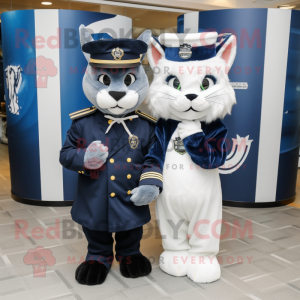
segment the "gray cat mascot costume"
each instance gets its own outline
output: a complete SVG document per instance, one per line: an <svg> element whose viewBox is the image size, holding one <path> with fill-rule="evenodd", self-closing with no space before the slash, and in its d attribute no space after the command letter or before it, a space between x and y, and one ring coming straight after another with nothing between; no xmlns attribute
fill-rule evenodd
<svg viewBox="0 0 300 300"><path fill-rule="evenodd" d="M148 79L141 64L147 51L151 35L149 30L144 32L137 40L131 39L119 39L105 38L95 41L85 27L81 25L79 29L82 50L88 62L88 67L83 79L83 89L86 96L94 106L69 114L73 121L60 154L60 163L67 169L78 172L78 181L77 190L71 213L73 220L82 225L84 233L88 241L88 252L85 262L79 265L75 273L76 280L81 284L93 285L104 283L114 258L113 253L113 241L112 233L115 232L115 248L117 261L119 261L121 274L125 277L132 278L148 275L152 269L149 260L141 254L139 250L143 232L143 225L151 220L148 204L157 198L162 189L162 170L155 159L147 155L151 147L156 143L155 128L156 119L136 109L146 97L149 87Z"/></svg>

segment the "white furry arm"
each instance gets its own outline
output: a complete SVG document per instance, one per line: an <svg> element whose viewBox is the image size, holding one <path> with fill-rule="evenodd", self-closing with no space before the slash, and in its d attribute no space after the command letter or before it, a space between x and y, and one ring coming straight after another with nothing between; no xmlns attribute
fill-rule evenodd
<svg viewBox="0 0 300 300"><path fill-rule="evenodd" d="M201 124L200 121L195 121L183 120L182 122L178 124L178 131L179 135L182 140L187 137L199 132L202 132Z"/></svg>

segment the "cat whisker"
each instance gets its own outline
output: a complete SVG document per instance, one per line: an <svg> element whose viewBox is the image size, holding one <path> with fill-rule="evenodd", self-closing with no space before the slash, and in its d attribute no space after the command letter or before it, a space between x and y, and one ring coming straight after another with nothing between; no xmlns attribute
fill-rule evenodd
<svg viewBox="0 0 300 300"><path fill-rule="evenodd" d="M92 80L87 79L87 80L91 86L92 85L97 91L98 89L98 92L102 92L101 91L99 88L94 85Z"/></svg>
<svg viewBox="0 0 300 300"><path fill-rule="evenodd" d="M205 100L208 102L210 102L216 104L223 105L224 107L224 104L222 103L217 102L213 101Z"/></svg>
<svg viewBox="0 0 300 300"><path fill-rule="evenodd" d="M235 93L224 93L226 94L222 94L209 97L205 97L205 99L210 99L216 97L227 95L232 95Z"/></svg>
<svg viewBox="0 0 300 300"><path fill-rule="evenodd" d="M160 99L169 100L176 101L177 98L175 99L164 97L155 97L150 99Z"/></svg>
<svg viewBox="0 0 300 300"><path fill-rule="evenodd" d="M212 95L220 91L221 90L228 88L230 86L227 86L223 87L211 93L204 98L211 96L209 95Z"/></svg>
<svg viewBox="0 0 300 300"><path fill-rule="evenodd" d="M139 92L139 91L149 85L147 84L146 84L139 89L140 90L135 91L135 93Z"/></svg>
<svg viewBox="0 0 300 300"><path fill-rule="evenodd" d="M170 94L158 91L159 90L150 89L150 90L160 93L167 95L173 98L177 99L177 97L170 95Z"/></svg>

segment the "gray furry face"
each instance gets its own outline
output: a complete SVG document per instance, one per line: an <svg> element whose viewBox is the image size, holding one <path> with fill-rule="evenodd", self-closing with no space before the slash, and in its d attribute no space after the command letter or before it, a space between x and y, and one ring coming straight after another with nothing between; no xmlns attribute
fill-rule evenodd
<svg viewBox="0 0 300 300"><path fill-rule="evenodd" d="M85 95L92 104L105 114L109 114L115 116L122 116L136 110L136 109L145 99L148 93L149 88L149 84L147 76L142 65L132 68L107 68L93 67L88 64L88 66L83 79L83 90ZM81 46L93 40L93 38L83 24L79 28ZM138 40L142 40L149 46L151 35L151 30L147 30L138 37ZM89 63L90 55L87 53L83 52L84 55ZM142 54L141 61L143 60L146 54Z"/></svg>
<svg viewBox="0 0 300 300"><path fill-rule="evenodd" d="M131 68L111 68L113 69L92 67L89 65L86 73L83 79L83 90L86 96L92 104L105 114L111 114L115 116L121 116L129 113L133 111L143 102L147 95L149 88L148 78L142 66Z"/></svg>

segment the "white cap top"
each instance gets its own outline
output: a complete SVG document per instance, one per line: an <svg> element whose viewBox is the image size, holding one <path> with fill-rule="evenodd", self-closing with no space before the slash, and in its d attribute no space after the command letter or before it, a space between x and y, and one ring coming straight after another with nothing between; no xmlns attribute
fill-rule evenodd
<svg viewBox="0 0 300 300"><path fill-rule="evenodd" d="M165 33L161 34L158 38L160 44L166 47L181 47L179 46L185 43L189 44L193 47L206 46L215 44L217 42L218 34L217 32L204 32L200 33L191 33L187 34L171 33Z"/></svg>

